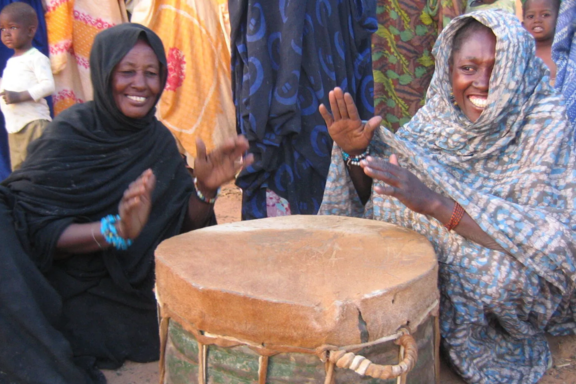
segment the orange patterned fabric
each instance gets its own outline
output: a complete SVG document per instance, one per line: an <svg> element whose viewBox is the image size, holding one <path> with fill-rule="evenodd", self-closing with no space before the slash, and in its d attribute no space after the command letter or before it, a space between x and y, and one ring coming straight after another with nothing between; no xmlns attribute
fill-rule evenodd
<svg viewBox="0 0 576 384"><path fill-rule="evenodd" d="M92 88L90 80L89 55L92 43L97 33L102 30L127 21L127 17L123 0L94 1L90 0L47 0L46 17L51 64L54 75L56 90L53 98L55 115L76 103L92 100Z"/></svg>
<svg viewBox="0 0 576 384"><path fill-rule="evenodd" d="M66 53L71 47L72 43L72 23L74 0L57 0L53 1L48 1L48 5L46 10L45 17L46 21L51 63L54 74L59 73L65 67L67 58Z"/></svg>
<svg viewBox="0 0 576 384"><path fill-rule="evenodd" d="M231 91L229 37L227 22L227 0L145 0L150 4L152 15L142 15L135 12L132 17L132 22L138 22L147 26L159 35L164 44L168 60L169 75L166 88L158 105L158 118L169 128L188 154L195 157L196 153L195 139L199 136L210 150L217 146L226 138L236 136L235 121L235 113Z"/></svg>

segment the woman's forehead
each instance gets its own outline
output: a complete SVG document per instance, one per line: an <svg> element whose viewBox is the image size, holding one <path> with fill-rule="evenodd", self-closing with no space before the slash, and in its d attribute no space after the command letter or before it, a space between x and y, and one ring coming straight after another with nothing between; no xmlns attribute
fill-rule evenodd
<svg viewBox="0 0 576 384"><path fill-rule="evenodd" d="M158 58L156 54L150 45L145 41L139 39L135 45L131 49L122 59L119 64L124 65L130 64L131 65L154 65L159 66L159 62Z"/></svg>
<svg viewBox="0 0 576 384"><path fill-rule="evenodd" d="M469 58L484 56L495 56L496 41L496 37L492 30L485 28L475 31L464 38L462 45L458 51L454 52L454 57Z"/></svg>

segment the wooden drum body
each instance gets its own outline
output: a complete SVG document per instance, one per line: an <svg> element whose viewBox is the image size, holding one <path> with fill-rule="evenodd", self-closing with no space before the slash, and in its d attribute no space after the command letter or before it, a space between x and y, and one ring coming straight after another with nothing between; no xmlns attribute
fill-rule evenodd
<svg viewBox="0 0 576 384"><path fill-rule="evenodd" d="M161 319L161 382L170 384L199 383L435 383L438 379L438 350L439 344L438 313L437 264L432 245L422 236L397 226L375 221L333 216L288 216L221 225L195 231L164 241L156 251L157 292Z"/></svg>

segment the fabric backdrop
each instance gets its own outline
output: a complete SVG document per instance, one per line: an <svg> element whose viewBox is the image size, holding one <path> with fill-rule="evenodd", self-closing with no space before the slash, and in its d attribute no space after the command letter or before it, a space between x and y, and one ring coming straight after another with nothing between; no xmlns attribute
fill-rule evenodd
<svg viewBox="0 0 576 384"><path fill-rule="evenodd" d="M374 96L375 114L383 117L383 125L394 131L411 119L424 104L425 96L434 71L434 59L431 55L431 51L440 32L453 18L463 13L466 5L466 0L430 0L426 1L412 0L378 0L377 14L378 30L372 37L373 51L372 55L374 74Z"/></svg>
<svg viewBox="0 0 576 384"><path fill-rule="evenodd" d="M166 47L169 72L167 87L159 103L157 117L168 127L190 156L196 157L196 138L201 138L209 150L216 148L227 138L236 137L235 112L232 98L230 65L229 22L227 0L146 0L134 4L136 12L132 16L131 21L146 25L158 34ZM139 3L147 3L147 10Z"/></svg>
<svg viewBox="0 0 576 384"><path fill-rule="evenodd" d="M103 30L124 22L128 21L123 1L119 0L46 0L46 11L45 15L47 26L50 57L55 81L56 90L54 96L54 111L56 115L76 103L92 100L92 86L90 82L90 74L89 53L96 34Z"/></svg>
<svg viewBox="0 0 576 384"><path fill-rule="evenodd" d="M328 91L339 85L357 101L362 118L373 116L373 85L370 38L377 26L375 15L375 0L308 0L304 1L260 0L239 0L229 2L231 19L232 47L232 80L238 133L245 134L250 143L250 151L255 157L255 162L238 176L237 185L243 189L242 218L247 219L267 217L266 194L267 188L287 201L292 214L316 214L319 209L329 164L332 145L325 123L317 110L320 103L328 104Z"/></svg>

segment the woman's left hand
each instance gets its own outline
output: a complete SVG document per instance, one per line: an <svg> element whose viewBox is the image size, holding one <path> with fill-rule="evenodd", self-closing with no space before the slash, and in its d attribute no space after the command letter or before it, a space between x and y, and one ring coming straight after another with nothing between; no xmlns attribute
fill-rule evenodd
<svg viewBox="0 0 576 384"><path fill-rule="evenodd" d="M439 195L430 189L423 183L412 173L399 165L396 155L392 154L389 163L382 159L377 159L370 156L360 163L364 170L365 174L370 177L384 182L387 186L374 186L375 192L389 196L395 197L399 200L411 210L415 212L428 215L435 204Z"/></svg>
<svg viewBox="0 0 576 384"><path fill-rule="evenodd" d="M244 136L239 136L234 138L228 139L219 147L207 155L205 145L201 139L197 139L196 145L197 155L194 166L194 173L197 179L199 188L204 195L210 198L214 196L218 188L223 184L233 179L238 172L243 168L249 166L253 161L253 155L243 156L250 145Z"/></svg>

